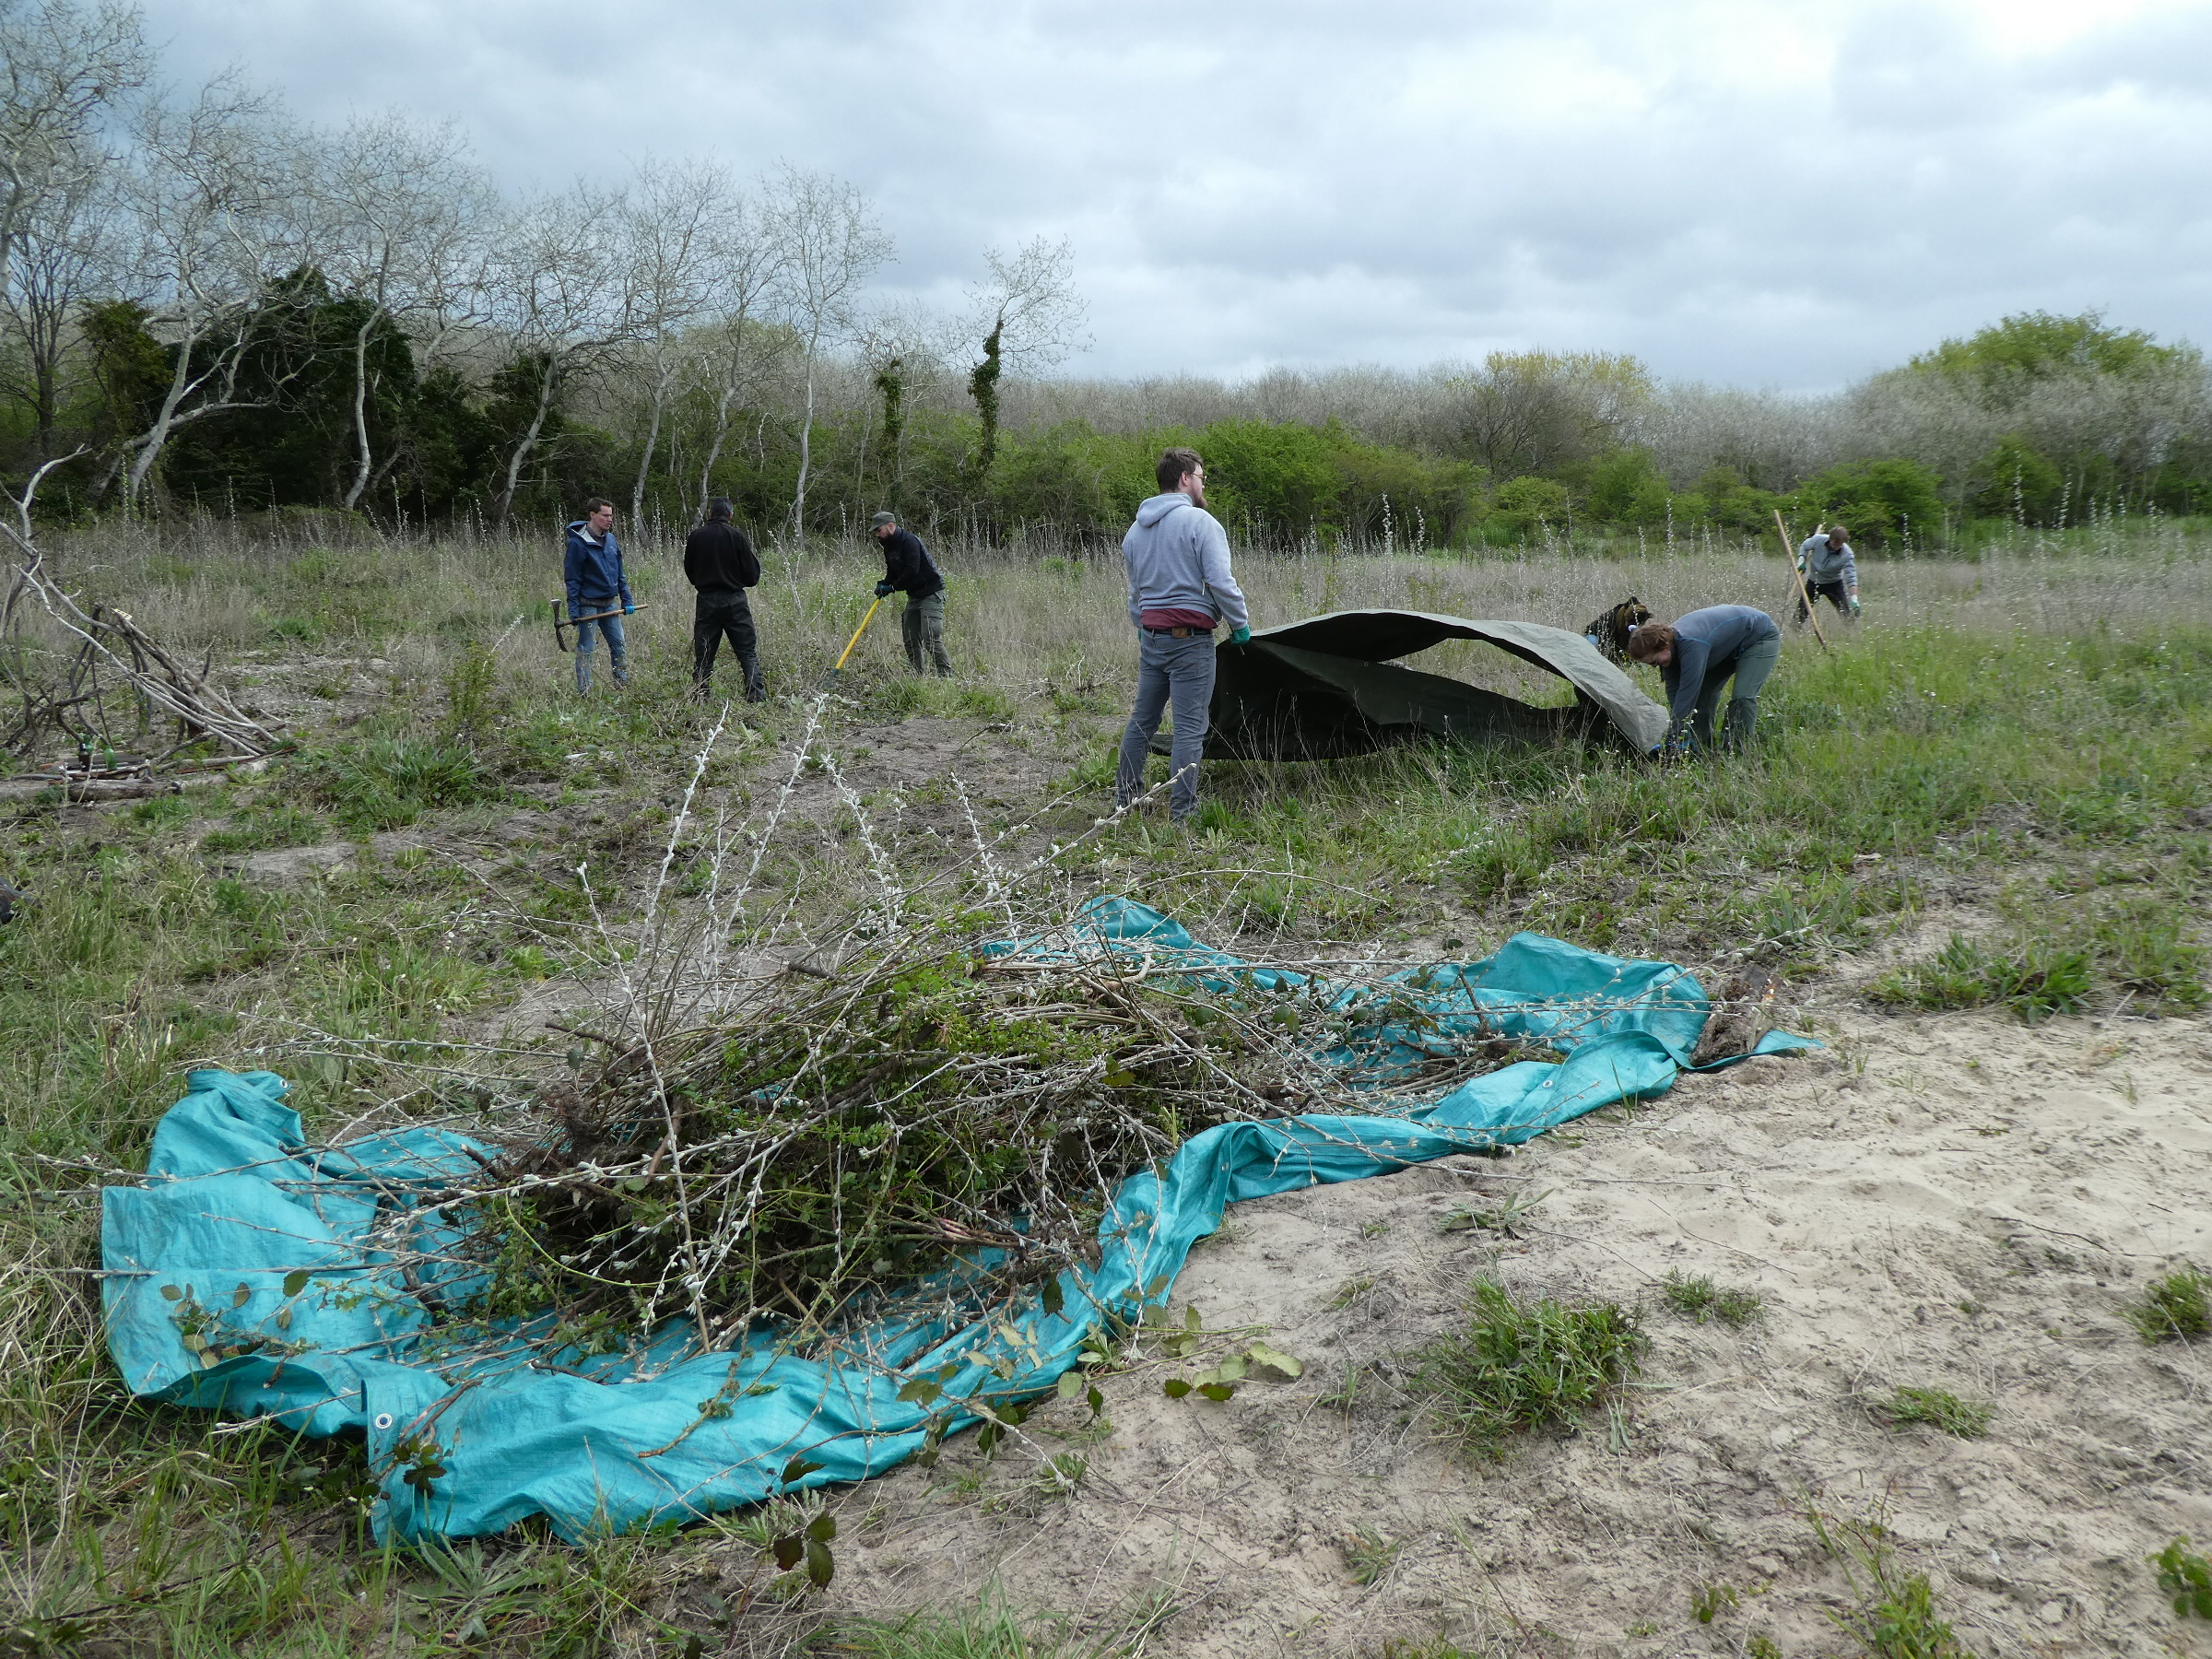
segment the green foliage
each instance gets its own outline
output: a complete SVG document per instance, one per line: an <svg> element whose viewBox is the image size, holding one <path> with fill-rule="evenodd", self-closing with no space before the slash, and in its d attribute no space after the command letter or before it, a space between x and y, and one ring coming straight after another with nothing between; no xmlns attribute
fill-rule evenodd
<svg viewBox="0 0 2212 1659"><path fill-rule="evenodd" d="M1570 494L1564 483L1533 475L1511 478L1498 487L1492 499L1493 521L1503 525L1512 535L1524 537L1547 525L1563 525L1569 511Z"/></svg>
<svg viewBox="0 0 2212 1659"><path fill-rule="evenodd" d="M1901 1385L1877 1407L1893 1428L1924 1424L1960 1439L1977 1439L1985 1434L1994 1416L1994 1406L1987 1403L1966 1401L1945 1390Z"/></svg>
<svg viewBox="0 0 2212 1659"><path fill-rule="evenodd" d="M2044 524L2054 522L2065 492L2064 477L2059 468L2037 451L2017 432L2002 438L1976 467L1974 477L1978 480L1966 499L1969 511L1982 517L2013 520L2025 524Z"/></svg>
<svg viewBox="0 0 2212 1659"><path fill-rule="evenodd" d="M2212 1275L2187 1264L2148 1283L2141 1299L2123 1309L2147 1344L2169 1339L2193 1343L2212 1336Z"/></svg>
<svg viewBox="0 0 2212 1659"><path fill-rule="evenodd" d="M1337 1546L1352 1582L1362 1586L1372 1586L1388 1575L1405 1547L1406 1540L1388 1536L1362 1524L1342 1535Z"/></svg>
<svg viewBox="0 0 2212 1659"><path fill-rule="evenodd" d="M1596 462L1588 471L1583 492L1583 507L1587 517L1605 524L1629 527L1663 525L1668 519L1671 502L1667 482L1649 451L1640 447L1624 448Z"/></svg>
<svg viewBox="0 0 2212 1659"><path fill-rule="evenodd" d="M472 752L446 740L412 737L370 738L302 757L296 764L308 788L341 822L357 830L383 830L409 826L431 809L467 805L499 797L499 786Z"/></svg>
<svg viewBox="0 0 2212 1659"><path fill-rule="evenodd" d="M2040 311L2008 315L1963 340L1947 339L1933 351L1912 358L1910 369L1972 380L1994 390L2009 382L2066 373L2133 376L2160 367L2186 367L2198 356L2189 346L2160 347L2150 333L2107 326L2100 312L2093 310L2067 317Z"/></svg>
<svg viewBox="0 0 2212 1659"><path fill-rule="evenodd" d="M1878 1000L1936 1010L1996 1006L2010 1007L2025 1023L2035 1024L2056 1014L2077 1013L2085 1006L2093 986L2090 955L2082 948L2057 947L2045 940L2024 940L2010 951L1996 950L1955 933L1936 957L1927 963L1898 970L1877 984L1874 994Z"/></svg>
<svg viewBox="0 0 2212 1659"><path fill-rule="evenodd" d="M2177 1535L2161 1550L2147 1559L2158 1568L2158 1582L2160 1592L2171 1598L2176 1618L2195 1617L2212 1621L2212 1560L2188 1548L2191 1539L2186 1535Z"/></svg>
<svg viewBox="0 0 2212 1659"><path fill-rule="evenodd" d="M1445 1435L1474 1456L1502 1458L1510 1436L1548 1426L1571 1427L1585 1414L1609 1404L1621 1385L1639 1374L1645 1340L1632 1310L1606 1301L1574 1306L1547 1298L1518 1300L1494 1280L1483 1279L1475 1286L1473 1314L1465 1327L1435 1340L1417 1353L1416 1391L1426 1395Z"/></svg>
<svg viewBox="0 0 2212 1659"><path fill-rule="evenodd" d="M238 853L312 845L324 837L324 826L317 817L287 801L276 798L233 816L228 828L208 832L201 841L202 851L211 853Z"/></svg>
<svg viewBox="0 0 2212 1659"><path fill-rule="evenodd" d="M1945 518L1938 475L1923 464L1904 457L1841 464L1827 469L1803 483L1791 497L1799 515L1844 524L1856 549L1877 552L1893 545L1931 546L1942 536Z"/></svg>
<svg viewBox="0 0 2212 1659"><path fill-rule="evenodd" d="M1661 1291L1669 1307L1702 1324L1712 1316L1737 1329L1758 1318L1763 1308L1763 1299L1756 1292L1741 1287L1718 1288L1709 1277L1686 1275L1671 1269Z"/></svg>
<svg viewBox="0 0 2212 1659"><path fill-rule="evenodd" d="M1700 1624L1711 1624L1723 1614L1734 1611L1739 1604L1740 1594L1735 1588L1724 1583L1710 1582L1694 1585L1690 1597L1690 1614Z"/></svg>

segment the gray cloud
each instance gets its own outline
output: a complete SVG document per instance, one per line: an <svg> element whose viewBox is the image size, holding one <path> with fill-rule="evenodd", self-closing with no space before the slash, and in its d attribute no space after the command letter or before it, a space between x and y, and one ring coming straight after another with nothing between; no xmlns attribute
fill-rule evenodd
<svg viewBox="0 0 2212 1659"><path fill-rule="evenodd" d="M1687 5L1218 4L1204 7L847 0L794 7L664 0L616 8L570 0L165 0L152 19L182 79L234 61L313 119L393 106L465 124L485 160L510 184L618 172L641 154L712 153L748 171L784 158L848 176L875 196L901 249L888 285L943 302L981 272L980 249L1042 233L1073 237L1098 344L1081 373L1254 372L1275 364L1424 363L1527 344L1637 351L1666 376L1803 387L1836 384L2017 309L2106 306L2114 320L2171 336L2205 334L2212 226L2201 182L2212 159L2212 16L2202 6L2124 8L2084 21L2039 5Z"/></svg>

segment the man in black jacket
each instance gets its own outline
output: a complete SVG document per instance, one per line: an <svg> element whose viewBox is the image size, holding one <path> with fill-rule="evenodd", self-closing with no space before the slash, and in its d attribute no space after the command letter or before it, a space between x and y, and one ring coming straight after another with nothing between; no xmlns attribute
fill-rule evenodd
<svg viewBox="0 0 2212 1659"><path fill-rule="evenodd" d="M710 502L707 521L688 533L684 554L685 573L697 592L694 628L694 697L707 699L714 660L725 633L744 676L746 699L749 703L765 700L764 682L757 653L756 629L745 590L759 584L761 565L747 537L732 524L732 503L724 497Z"/></svg>
<svg viewBox="0 0 2212 1659"><path fill-rule="evenodd" d="M883 548L887 576L875 586L878 598L902 589L908 596L901 621L902 639L912 672L918 676L925 672L925 650L940 677L950 677L954 672L943 641L945 582L918 535L900 528L890 512L877 512L871 520L871 530Z"/></svg>

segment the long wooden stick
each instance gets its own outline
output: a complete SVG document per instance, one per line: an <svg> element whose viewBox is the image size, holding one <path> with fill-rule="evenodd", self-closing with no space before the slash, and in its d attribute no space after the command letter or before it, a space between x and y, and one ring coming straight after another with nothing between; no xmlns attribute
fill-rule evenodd
<svg viewBox="0 0 2212 1659"><path fill-rule="evenodd" d="M1804 573L1796 565L1796 552L1779 510L1773 512L1778 533L1782 540L1785 557L1793 574L1794 589L1804 605L1806 618L1810 621L1816 636L1825 650L1831 648L1821 629L1812 595L1806 582Z"/></svg>

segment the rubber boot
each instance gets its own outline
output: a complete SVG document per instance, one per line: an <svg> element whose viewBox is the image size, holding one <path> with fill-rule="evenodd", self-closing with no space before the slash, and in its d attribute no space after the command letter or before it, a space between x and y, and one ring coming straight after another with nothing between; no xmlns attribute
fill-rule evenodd
<svg viewBox="0 0 2212 1659"><path fill-rule="evenodd" d="M764 677L757 654L744 653L738 657L745 686L745 700L748 702L757 703L764 701L766 697Z"/></svg>
<svg viewBox="0 0 2212 1659"><path fill-rule="evenodd" d="M1723 746L1728 752L1742 753L1749 745L1756 726L1758 705L1757 699L1731 699L1726 707Z"/></svg>

